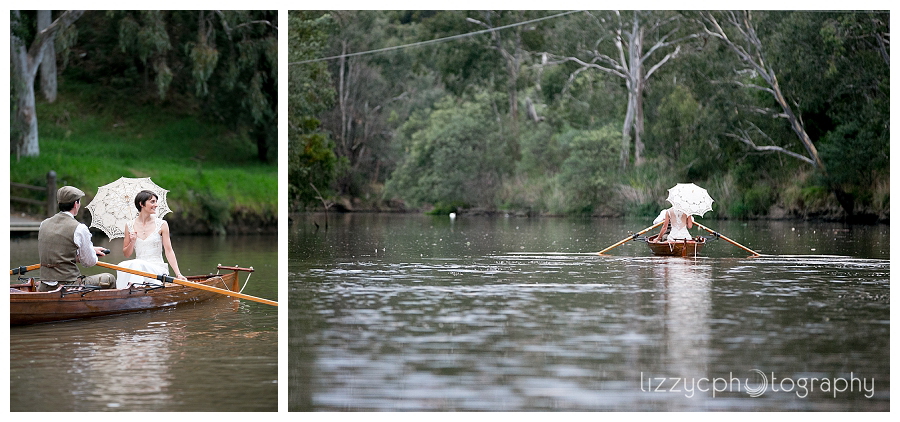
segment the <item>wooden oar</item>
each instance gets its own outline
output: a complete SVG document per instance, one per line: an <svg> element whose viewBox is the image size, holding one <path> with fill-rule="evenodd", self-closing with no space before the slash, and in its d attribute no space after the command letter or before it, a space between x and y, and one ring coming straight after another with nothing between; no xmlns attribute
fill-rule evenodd
<svg viewBox="0 0 900 422"><path fill-rule="evenodd" d="M604 255L604 253L609 251L625 243L630 240L632 240L645 233L663 224L665 221L661 221L661 222L657 223L639 232L634 234L627 237L621 241L597 253L599 255Z"/></svg>
<svg viewBox="0 0 900 422"><path fill-rule="evenodd" d="M721 238L734 245L742 249L751 253L755 256L760 256L760 254L748 248L709 228L695 221L694 224L716 236Z"/></svg>
<svg viewBox="0 0 900 422"><path fill-rule="evenodd" d="M10 270L10 275L20 275L25 273L31 271L41 268L41 264L33 264L35 265L19 267ZM102 249L104 254L109 254L111 250L107 249ZM100 257L99 253L97 256Z"/></svg>
<svg viewBox="0 0 900 422"><path fill-rule="evenodd" d="M278 306L277 302L228 290L205 285L193 282L180 280L170 276L164 275L157 275L98 261L96 265L149 278L158 280L164 282L168 282L178 284L184 286L208 291L230 296L258 302L274 306Z"/></svg>
<svg viewBox="0 0 900 422"><path fill-rule="evenodd" d="M40 268L42 264L34 264L34 265L19 267L10 270L10 275L20 275L26 273L26 272L35 270Z"/></svg>

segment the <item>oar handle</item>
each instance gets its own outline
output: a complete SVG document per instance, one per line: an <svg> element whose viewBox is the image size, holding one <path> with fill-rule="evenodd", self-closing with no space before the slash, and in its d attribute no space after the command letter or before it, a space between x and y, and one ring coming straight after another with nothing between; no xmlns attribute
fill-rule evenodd
<svg viewBox="0 0 900 422"><path fill-rule="evenodd" d="M717 232L695 221L694 224L707 231L742 249L751 253L755 256L760 256L760 254L740 244Z"/></svg>
<svg viewBox="0 0 900 422"><path fill-rule="evenodd" d="M214 287L194 282L180 280L166 275L158 275L140 271L99 261L98 260L97 265L102 267L130 273L148 278L155 279L165 282L177 284L184 286L213 292L238 298L249 300L274 306L278 306L277 302L233 291Z"/></svg>
<svg viewBox="0 0 900 422"><path fill-rule="evenodd" d="M634 239L638 236L647 232L663 224L665 222L663 221L655 224L629 236L613 245L597 253L599 255L603 255L604 253L609 251L629 241Z"/></svg>
<svg viewBox="0 0 900 422"><path fill-rule="evenodd" d="M40 268L42 264L33 264L35 265L25 266L21 266L10 270L10 275L18 275L25 274L26 272L35 270Z"/></svg>

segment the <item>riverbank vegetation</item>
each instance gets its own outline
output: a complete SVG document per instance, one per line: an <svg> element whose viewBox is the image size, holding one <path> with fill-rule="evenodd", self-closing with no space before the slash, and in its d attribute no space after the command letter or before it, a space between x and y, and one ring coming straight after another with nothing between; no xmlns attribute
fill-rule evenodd
<svg viewBox="0 0 900 422"><path fill-rule="evenodd" d="M124 12L120 13L86 12L76 23L78 41L68 47L66 65L60 69L57 95L53 102L38 94L35 109L39 122L40 153L36 155L18 154L15 141L11 152L10 181L34 185L45 185L48 171L56 171L58 187L66 184L78 187L87 193L86 205L100 187L121 177L148 177L169 191L168 202L174 213L166 216L174 233L238 233L275 232L277 225L278 199L275 74L275 32L261 23L254 33L239 33L240 21L274 19L274 14L206 14L199 12ZM205 52L218 56L218 64L207 61L208 70L201 82L190 69L197 69L192 57L198 54L185 46L214 48ZM42 216L44 209L12 203L13 210ZM197 31L207 25L203 36L219 37L205 46L197 46ZM16 191L14 195L44 200L45 194ZM141 44L150 42L153 36L159 42L153 49ZM173 69L164 72L158 63L164 63ZM137 41L128 31L146 38ZM253 77L259 78L262 85L254 86ZM232 64L239 58L243 61L238 67ZM232 28L228 35L222 25ZM168 72L161 82L157 76Z"/></svg>
<svg viewBox="0 0 900 422"><path fill-rule="evenodd" d="M889 221L889 37L887 12L731 12L366 11L290 12L290 202L292 211L325 207L386 210L407 209L503 212L544 215L651 216L667 206L665 190L679 182L693 182L708 189L716 201L711 218L818 218L859 221Z"/></svg>

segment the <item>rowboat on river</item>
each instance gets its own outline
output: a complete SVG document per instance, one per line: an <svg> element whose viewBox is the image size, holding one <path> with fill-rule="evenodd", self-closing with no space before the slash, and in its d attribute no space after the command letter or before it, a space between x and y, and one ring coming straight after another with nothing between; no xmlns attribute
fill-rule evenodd
<svg viewBox="0 0 900 422"><path fill-rule="evenodd" d="M697 256L707 241L704 237L696 237L691 240L679 240L672 242L657 242L658 235L654 235L647 238L646 241L654 255L663 256L669 256L690 257Z"/></svg>
<svg viewBox="0 0 900 422"><path fill-rule="evenodd" d="M92 286L60 284L55 290L44 292L37 292L38 280L33 278L19 279L20 283L10 285L10 325L21 325L74 319L141 311L170 307L185 303L196 302L223 296L218 290L223 289L240 294L239 271L253 272L252 268L217 266L218 270L232 271L219 274L211 274L185 277L191 282L178 284L166 281L162 285L149 283L138 285L133 284L124 289L99 289ZM196 287L188 286L195 283Z"/></svg>

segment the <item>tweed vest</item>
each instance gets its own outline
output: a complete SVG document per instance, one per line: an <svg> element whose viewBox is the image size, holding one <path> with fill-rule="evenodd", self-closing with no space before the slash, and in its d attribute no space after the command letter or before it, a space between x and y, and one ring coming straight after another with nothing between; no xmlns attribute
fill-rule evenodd
<svg viewBox="0 0 900 422"><path fill-rule="evenodd" d="M77 246L74 240L74 234L77 227L80 223L68 214L61 212L43 221L40 227L38 237L38 246L41 266L40 271L41 280L54 281L75 281L81 274L76 264Z"/></svg>

